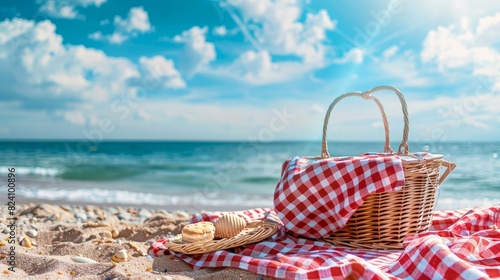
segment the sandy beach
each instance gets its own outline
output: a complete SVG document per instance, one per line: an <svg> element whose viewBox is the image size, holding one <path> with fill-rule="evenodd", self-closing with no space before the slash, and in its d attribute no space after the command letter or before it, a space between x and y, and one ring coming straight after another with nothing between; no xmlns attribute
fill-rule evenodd
<svg viewBox="0 0 500 280"><path fill-rule="evenodd" d="M10 217L7 207L2 204L0 211L0 269L1 279L268 279L242 270L229 268L194 270L182 261L173 257L153 258L145 254L151 243L158 238L179 234L183 226L187 224L193 213L182 211L170 211L128 207L80 206L29 203L17 207L16 214L18 218L15 236L15 273L10 270L11 250L9 242L11 232L7 224ZM114 262L111 257L121 250L125 250L128 259L123 262Z"/></svg>

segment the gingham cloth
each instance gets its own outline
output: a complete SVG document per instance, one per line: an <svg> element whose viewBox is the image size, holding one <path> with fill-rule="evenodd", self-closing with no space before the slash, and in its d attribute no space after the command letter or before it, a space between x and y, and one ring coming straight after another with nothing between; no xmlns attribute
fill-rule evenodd
<svg viewBox="0 0 500 280"><path fill-rule="evenodd" d="M153 243L147 252L154 257L161 257L167 255L180 258L195 269L213 267L233 267L276 278L299 279L380 279L500 279L500 230L495 229L495 225L500 227L500 206L470 210L444 211L435 212L431 230L405 239L404 250L377 251L336 247L325 242L293 237L286 234L282 223L271 209L256 209L240 212L212 213L194 216L191 222L206 221L214 221L223 214L234 213L249 221L261 220L266 212L271 212L268 219L277 221L279 230L275 235L266 241L244 247L197 255L186 255L168 251L164 245L167 239L160 239Z"/></svg>
<svg viewBox="0 0 500 280"><path fill-rule="evenodd" d="M400 156L388 154L365 154L356 157L311 158L303 157L294 157L289 162L284 164L281 178L275 189L274 198L274 204L276 212L288 231L304 237L313 238L328 237L343 227L369 194L401 190L404 185L404 173Z"/></svg>

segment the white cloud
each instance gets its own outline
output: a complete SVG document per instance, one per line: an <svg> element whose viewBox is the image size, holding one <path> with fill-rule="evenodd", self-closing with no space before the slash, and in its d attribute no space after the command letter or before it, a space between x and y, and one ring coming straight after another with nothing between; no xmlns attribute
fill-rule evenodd
<svg viewBox="0 0 500 280"><path fill-rule="evenodd" d="M391 77L397 79L398 86L419 87L428 86L432 83L431 79L425 76L418 63L419 62L413 51L407 50L401 53L399 51L399 46L393 45L386 49L382 54L382 59L374 59L373 71L378 73L382 71L387 78Z"/></svg>
<svg viewBox="0 0 500 280"><path fill-rule="evenodd" d="M352 48L351 50L344 54L345 55L341 58L337 59L334 60L335 63L339 63L343 64L348 63L352 63L359 64L363 62L364 52L362 49L356 48Z"/></svg>
<svg viewBox="0 0 500 280"><path fill-rule="evenodd" d="M421 55L423 61L429 63L434 63L440 71L447 73L462 72L470 73L476 76L481 76L489 79L494 83L494 88L500 89L500 56L500 41L497 35L500 28L500 12L492 16L487 16L480 19L475 30L466 19L462 19L460 26L452 25L448 27L440 27L435 30L431 30L427 35L423 44L423 49Z"/></svg>
<svg viewBox="0 0 500 280"><path fill-rule="evenodd" d="M135 7L130 10L128 14L127 18L123 19L119 16L115 16L114 23L116 28L125 33L132 33L137 31L143 33L147 32L152 30L152 27L149 21L149 17L147 13L142 6L138 7Z"/></svg>
<svg viewBox="0 0 500 280"><path fill-rule="evenodd" d="M176 35L173 40L179 43L184 43L184 52L181 60L179 66L181 70L186 71L189 76L205 69L211 61L212 62L216 57L216 51L213 43L207 42L205 36L208 30L206 26L202 28L195 26L188 30L183 31L181 35Z"/></svg>
<svg viewBox="0 0 500 280"><path fill-rule="evenodd" d="M108 0L66 0L62 1L58 0L37 0L37 4L41 4L40 11L43 12L52 17L59 18L73 19L76 18L82 18L82 16L78 14L76 7L83 7L94 6L99 7Z"/></svg>
<svg viewBox="0 0 500 280"><path fill-rule="evenodd" d="M139 85L133 85L131 81L150 82L161 83L161 88L182 88L187 86L178 73L172 61L159 56L150 58L144 57L140 59L141 72L130 60L125 58L108 56L102 51L78 45L64 45L62 37L55 32L56 28L54 24L49 21L35 22L22 19L6 20L0 22L0 82L0 101L17 101L22 108L40 109L78 125L95 124L95 116L87 116L83 113L99 106L107 106L109 112L109 103L124 96L135 96Z"/></svg>
<svg viewBox="0 0 500 280"><path fill-rule="evenodd" d="M240 54L231 64L221 67L212 72L228 77L239 79L247 83L256 85L278 83L297 78L309 72L327 65L333 62L326 57L327 47L325 43L327 39L326 32L335 28L336 22L331 19L326 10L321 10L315 13L303 13L300 2L293 0L228 0L220 2L221 7L226 9L240 29L235 32L241 32L254 49ZM363 52L358 49L354 49L342 59L348 62L358 63L362 62ZM214 30L214 34L229 33L224 26L224 30ZM280 61L276 62L275 56L280 56Z"/></svg>
<svg viewBox="0 0 500 280"><path fill-rule="evenodd" d="M138 7L134 7L129 10L127 17L123 19L119 16L115 16L114 21L115 30L112 34L108 35L104 35L99 31L97 31L88 35L88 38L96 40L106 40L113 44L121 44L130 38L136 37L140 34L151 32L153 28L149 20L149 16L142 6Z"/></svg>
<svg viewBox="0 0 500 280"><path fill-rule="evenodd" d="M146 111L142 109L139 109L137 112L136 117L137 119L142 120L147 120L151 119L151 114L150 114Z"/></svg>
<svg viewBox="0 0 500 280"><path fill-rule="evenodd" d="M103 39L103 35L100 31L96 31L96 32L89 34L88 37L90 39L98 41L99 40Z"/></svg>
<svg viewBox="0 0 500 280"><path fill-rule="evenodd" d="M177 89L186 88L186 84L185 82L176 68L173 61L165 58L162 56L155 56L150 58L144 57L139 58L139 62L144 73L150 77L163 88L170 88Z"/></svg>
<svg viewBox="0 0 500 280"><path fill-rule="evenodd" d="M3 66L0 70L0 79L6 94L10 92L28 100L39 98L44 100L48 103L52 99L66 100L69 104L83 99L98 101L107 100L112 94L128 93L127 80L139 76L137 69L129 60L122 58L109 57L101 51L80 46L63 45L61 36L55 33L56 26L48 21L36 22L19 19L0 21L0 61Z"/></svg>
<svg viewBox="0 0 500 280"><path fill-rule="evenodd" d="M256 52L251 50L243 53L231 64L212 71L213 74L229 77L232 79L237 79L249 84L258 85L277 83L282 82L296 78L311 70L311 66L305 65L299 62L273 62L270 54L266 51L262 51Z"/></svg>
<svg viewBox="0 0 500 280"><path fill-rule="evenodd" d="M213 34L219 36L223 37L227 35L228 33L228 31L224 25L220 26L218 26L214 27L213 32Z"/></svg>
<svg viewBox="0 0 500 280"><path fill-rule="evenodd" d="M383 52L382 57L385 59L383 60L387 60L394 56L398 51L399 49L399 47L395 45L392 45Z"/></svg>
<svg viewBox="0 0 500 280"><path fill-rule="evenodd" d="M331 20L326 10L321 10L316 13L307 13L305 16L305 21L301 23L302 12L299 1L289 0L280 0L276 1L266 0L228 0L220 4L224 7L227 7L233 18L239 24L240 28L249 41L253 43L256 48L266 50L271 54L286 55L294 55L300 57L303 62L313 64L322 64L325 57L325 47L323 43L326 39L326 30L333 30L336 23ZM239 15L232 11L234 8L238 11ZM243 19L238 18L240 14Z"/></svg>
<svg viewBox="0 0 500 280"><path fill-rule="evenodd" d="M83 114L82 112L76 111L77 112L71 111L67 111L69 112L64 112L63 115L64 119L71 123L78 125L85 125L86 123L86 119Z"/></svg>

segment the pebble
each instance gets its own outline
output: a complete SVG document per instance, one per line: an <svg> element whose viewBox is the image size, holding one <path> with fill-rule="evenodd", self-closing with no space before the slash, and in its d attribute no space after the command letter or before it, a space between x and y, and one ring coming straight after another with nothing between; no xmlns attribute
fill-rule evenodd
<svg viewBox="0 0 500 280"><path fill-rule="evenodd" d="M101 210L96 208L95 210L94 208L94 213L99 217L104 219L104 217L105 219L107 215Z"/></svg>
<svg viewBox="0 0 500 280"><path fill-rule="evenodd" d="M84 222L87 220L87 215L84 213L75 213L74 216L76 219L81 221Z"/></svg>
<svg viewBox="0 0 500 280"><path fill-rule="evenodd" d="M66 211L71 211L72 210L70 206L66 205L61 205L60 208Z"/></svg>
<svg viewBox="0 0 500 280"><path fill-rule="evenodd" d="M108 210L112 215L115 215L120 213L118 209L114 207L109 207Z"/></svg>
<svg viewBox="0 0 500 280"><path fill-rule="evenodd" d="M119 235L119 231L115 229L113 229L112 228L111 233L112 238L117 238Z"/></svg>
<svg viewBox="0 0 500 280"><path fill-rule="evenodd" d="M95 260L88 258L80 256L74 256L70 258L75 262L80 263L98 263Z"/></svg>
<svg viewBox="0 0 500 280"><path fill-rule="evenodd" d="M83 226L84 228L91 227L107 227L110 226L106 223L100 222L86 222Z"/></svg>
<svg viewBox="0 0 500 280"><path fill-rule="evenodd" d="M26 235L29 237L33 238L37 237L38 234L36 230L28 230L27 232L26 230Z"/></svg>
<svg viewBox="0 0 500 280"><path fill-rule="evenodd" d="M10 232L10 228L9 230L8 226L3 225L2 228L3 226L2 233L9 233Z"/></svg>
<svg viewBox="0 0 500 280"><path fill-rule="evenodd" d="M56 213L57 214L53 214L48 217L48 220L53 221L58 221L60 219L60 215Z"/></svg>
<svg viewBox="0 0 500 280"><path fill-rule="evenodd" d="M96 216L93 212L86 212L87 220L91 220L97 218L97 214Z"/></svg>
<svg viewBox="0 0 500 280"><path fill-rule="evenodd" d="M176 219L174 215L170 213L166 212L165 211L164 216L169 220L174 220Z"/></svg>
<svg viewBox="0 0 500 280"><path fill-rule="evenodd" d="M132 217L130 213L124 212L123 212L118 215L118 219L123 220L130 220L131 216Z"/></svg>
<svg viewBox="0 0 500 280"><path fill-rule="evenodd" d="M145 209L140 209L139 213L138 214L139 217L145 218L149 218L153 215L152 214L149 210Z"/></svg>
<svg viewBox="0 0 500 280"><path fill-rule="evenodd" d="M186 219L190 219L191 217L191 215L183 211L176 211L176 216L179 218Z"/></svg>

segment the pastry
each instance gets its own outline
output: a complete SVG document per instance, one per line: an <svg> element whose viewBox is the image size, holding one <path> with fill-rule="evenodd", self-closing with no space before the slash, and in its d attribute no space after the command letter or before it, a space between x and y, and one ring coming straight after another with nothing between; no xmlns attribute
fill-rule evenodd
<svg viewBox="0 0 500 280"><path fill-rule="evenodd" d="M182 232L182 240L185 242L192 242L209 241L214 239L215 227L211 222L197 222L199 223L190 224L183 227Z"/></svg>
<svg viewBox="0 0 500 280"><path fill-rule="evenodd" d="M235 236L238 234L246 227L246 223L244 219L236 215L232 214L227 214L218 219L214 224L215 228L215 238L230 238Z"/></svg>

